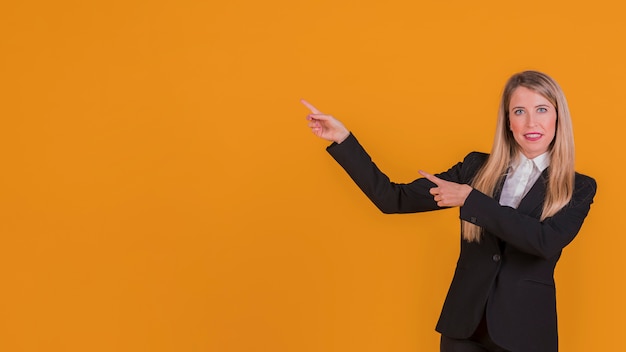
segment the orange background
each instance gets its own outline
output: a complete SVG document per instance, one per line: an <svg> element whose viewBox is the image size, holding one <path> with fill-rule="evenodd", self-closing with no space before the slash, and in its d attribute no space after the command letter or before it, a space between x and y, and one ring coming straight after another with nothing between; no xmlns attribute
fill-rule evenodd
<svg viewBox="0 0 626 352"><path fill-rule="evenodd" d="M5 1L0 7L0 146L2 151L0 181L0 351L437 351L438 335L434 328L458 255L458 210L404 216L380 214L325 152L326 143L309 134L300 97L341 119L369 150L376 162L397 182L411 181L420 169L438 173L457 162L470 150L490 150L500 90L511 73L534 68L556 77L568 96L575 126L578 170L596 178L600 190L580 236L566 249L556 273L562 351L622 351L625 309L623 204L626 194L620 176L624 160L625 9L615 1L574 2L568 1L314 1L310 0L226 1L25 1Z"/></svg>

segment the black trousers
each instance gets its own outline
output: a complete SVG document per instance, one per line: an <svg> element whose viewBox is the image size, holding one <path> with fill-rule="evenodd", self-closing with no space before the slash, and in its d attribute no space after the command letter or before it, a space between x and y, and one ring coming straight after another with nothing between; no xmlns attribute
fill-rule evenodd
<svg viewBox="0 0 626 352"><path fill-rule="evenodd" d="M495 344L491 339L488 332L485 317L483 316L482 320L473 335L467 339L455 339L442 335L441 334L440 352L508 352L505 349Z"/></svg>

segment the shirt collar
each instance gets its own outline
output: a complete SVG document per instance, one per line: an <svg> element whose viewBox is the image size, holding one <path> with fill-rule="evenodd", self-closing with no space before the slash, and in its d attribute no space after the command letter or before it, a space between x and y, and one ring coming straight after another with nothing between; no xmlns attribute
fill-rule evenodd
<svg viewBox="0 0 626 352"><path fill-rule="evenodd" d="M542 172L550 165L550 152L546 152L532 159L536 167Z"/></svg>
<svg viewBox="0 0 626 352"><path fill-rule="evenodd" d="M530 159L538 170L542 172L549 166L550 162L550 153L551 152L547 151L542 154L532 159ZM514 170L515 169L527 160L529 160L524 154L520 152L517 159L512 166Z"/></svg>

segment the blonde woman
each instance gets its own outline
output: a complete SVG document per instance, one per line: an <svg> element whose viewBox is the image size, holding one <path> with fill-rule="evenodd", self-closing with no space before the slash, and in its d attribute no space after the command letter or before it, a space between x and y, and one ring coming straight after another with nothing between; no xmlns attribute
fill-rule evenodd
<svg viewBox="0 0 626 352"><path fill-rule="evenodd" d="M574 172L574 146L571 120L566 100L560 86L547 75L534 71L526 71L513 75L506 84L502 96L493 146L490 154L472 152L446 172L435 175L420 171L422 177L408 184L393 183L376 166L352 133L334 117L322 113L309 103L302 101L312 112L307 117L312 133L333 143L326 149L375 205L384 213L409 213L429 211L459 206L462 223L460 257L436 328L441 334L441 352L497 351L524 352L558 352L555 286L553 275L562 250L577 235L592 204L596 189L595 179Z"/></svg>

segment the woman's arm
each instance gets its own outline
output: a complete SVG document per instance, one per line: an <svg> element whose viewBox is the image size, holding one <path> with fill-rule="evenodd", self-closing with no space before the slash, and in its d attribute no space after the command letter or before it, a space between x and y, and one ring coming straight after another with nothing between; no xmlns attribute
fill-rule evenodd
<svg viewBox="0 0 626 352"><path fill-rule="evenodd" d="M470 186L466 185L478 167L469 167L463 170L464 163L459 163L446 172L435 176L425 173L421 173L427 178L420 178L408 184L400 184L392 182L375 164L365 150L344 125L332 116L323 113L303 99L302 103L312 112L307 117L312 132L319 137L334 142L327 149L328 151L376 206L384 213L406 213L436 210L446 207L462 205L465 199L471 190ZM470 159L481 164L485 160L486 154L472 153ZM472 161L467 164L473 166Z"/></svg>
<svg viewBox="0 0 626 352"><path fill-rule="evenodd" d="M400 184L392 182L376 165L354 135L350 134L341 144L332 143L327 149L330 155L336 160L371 201L384 213L406 213L435 210L439 208L429 191L434 185L424 178L418 179L408 184Z"/></svg>
<svg viewBox="0 0 626 352"><path fill-rule="evenodd" d="M458 189L458 192L466 194L462 198L466 197L471 188L467 185L478 169L486 159L487 155L482 153L470 153L463 161L455 165L447 171L433 176L428 174L429 178L434 178L439 185L425 178L419 178L407 184L392 182L376 165L354 135L350 134L341 144L334 143L327 148L332 157L341 165L357 185L380 210L385 213L409 213L429 211L460 205L460 204L442 202L441 193L445 190L441 183L450 183L446 189L447 194L451 194L451 189ZM453 198L460 199L461 195Z"/></svg>
<svg viewBox="0 0 626 352"><path fill-rule="evenodd" d="M472 191L461 208L460 215L461 219L471 222L482 227L488 232L498 237L507 243L527 253L545 258L550 258L557 254L574 239L581 227L593 201L597 186L595 180L585 175L577 174L575 182L575 190L571 201L555 215L543 221L531 216L522 213L518 210L507 206L502 206L495 200L476 190Z"/></svg>

